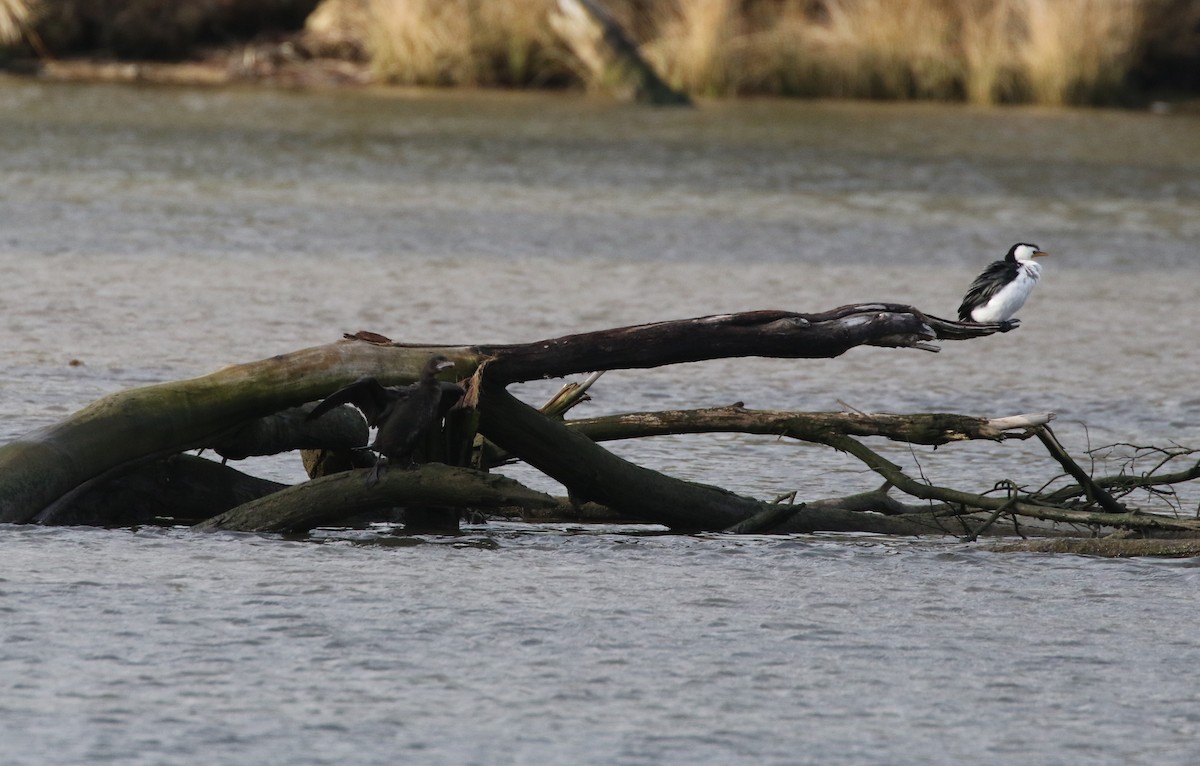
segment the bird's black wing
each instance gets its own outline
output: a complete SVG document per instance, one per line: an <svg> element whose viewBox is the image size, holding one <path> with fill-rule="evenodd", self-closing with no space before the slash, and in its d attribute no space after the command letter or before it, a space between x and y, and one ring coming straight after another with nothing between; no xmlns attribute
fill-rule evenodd
<svg viewBox="0 0 1200 766"><path fill-rule="evenodd" d="M1019 263L999 260L990 264L979 277L972 282L958 310L959 321L971 321L971 312L976 308L985 304L1009 282L1016 277L1019 269Z"/></svg>
<svg viewBox="0 0 1200 766"><path fill-rule="evenodd" d="M457 384L443 381L440 384L441 397L438 408L439 417L444 417L450 409L460 401L465 394L465 389Z"/></svg>
<svg viewBox="0 0 1200 766"><path fill-rule="evenodd" d="M393 403L408 396L408 390L385 387L372 377L364 377L336 391L326 398L310 412L306 419L313 419L337 406L348 403L352 404L362 411L369 425L375 427Z"/></svg>

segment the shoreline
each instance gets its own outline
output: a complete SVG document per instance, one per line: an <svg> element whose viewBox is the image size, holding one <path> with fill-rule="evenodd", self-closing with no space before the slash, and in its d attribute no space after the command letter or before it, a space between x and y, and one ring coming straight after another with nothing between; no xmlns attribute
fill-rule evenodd
<svg viewBox="0 0 1200 766"><path fill-rule="evenodd" d="M0 82L6 79L55 83L85 83L195 87L232 87L237 86L304 90L388 88L462 92L466 91L587 93L588 88L521 88L455 85L437 86L396 85L376 76L369 61L308 54L302 33L290 37L202 49L195 57L177 61L126 59L83 55L43 59L29 58L0 61ZM1160 95L1136 105L1061 105L1053 108L1088 110L1147 111L1166 115L1177 114L1200 115L1200 97L1190 93ZM854 102L911 104L919 103L980 107L965 101L930 98L882 98L840 97L831 100ZM829 97L755 94L751 95L718 97L719 102L774 98L787 101L827 101ZM1025 103L989 105L998 109L1048 106ZM614 101L628 100L609 94Z"/></svg>
<svg viewBox="0 0 1200 766"><path fill-rule="evenodd" d="M203 49L196 57L177 61L161 61L89 56L75 56L41 59L14 59L0 63L0 75L22 79L31 79L51 82L147 84L189 86L223 86L242 85L291 88L362 87L380 84L372 72L369 62L311 55L304 50L300 34L292 37Z"/></svg>

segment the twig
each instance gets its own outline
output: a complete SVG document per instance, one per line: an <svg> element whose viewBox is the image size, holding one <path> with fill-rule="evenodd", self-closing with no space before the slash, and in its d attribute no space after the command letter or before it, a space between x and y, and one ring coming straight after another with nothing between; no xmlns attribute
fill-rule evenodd
<svg viewBox="0 0 1200 766"><path fill-rule="evenodd" d="M1011 480L1006 479L999 482L993 487L993 491L1004 486L1009 500L1003 505L995 509L989 517L977 530L962 538L962 542L975 542L979 536L994 524L1002 514L1014 508L1019 497L1018 493L1020 489L1016 483ZM1015 514L1013 519L1014 531L1018 528Z"/></svg>
<svg viewBox="0 0 1200 766"><path fill-rule="evenodd" d="M841 434L829 434L824 441L828 445L853 455L893 484L898 489L917 498L933 498L949 503L987 510L994 510L1008 504L1011 500L996 500L982 495L921 483L906 475L899 466L887 460L855 439ZM1043 505L1027 498L1018 500L1012 505L1011 512L1048 521L1071 523L1093 526L1104 526L1147 529L1185 531L1194 534L1200 532L1200 524L1193 521L1172 518L1154 514L1135 514L1130 512L1112 513L1081 511Z"/></svg>

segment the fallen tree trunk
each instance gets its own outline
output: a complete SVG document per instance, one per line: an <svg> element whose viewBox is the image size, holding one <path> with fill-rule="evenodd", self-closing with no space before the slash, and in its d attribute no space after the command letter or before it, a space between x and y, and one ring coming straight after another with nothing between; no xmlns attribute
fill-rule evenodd
<svg viewBox="0 0 1200 766"><path fill-rule="evenodd" d="M208 446L249 421L321 398L360 377L371 376L386 385L412 382L429 354L441 353L455 361L459 379L475 373L476 385L486 380L500 386L517 381L617 368L638 368L724 357L759 356L814 358L838 355L858 345L896 346L932 349L928 341L982 337L1004 329L999 325L962 324L929 316L911 307L884 303L852 305L817 314L776 311L758 311L626 327L523 344L467 346L410 346L391 344L373 334L220 370L199 378L122 391L98 401L61 422L0 446L0 522L29 523L43 510L83 484L117 473L136 462ZM728 518L716 528L731 526L741 518Z"/></svg>
<svg viewBox="0 0 1200 766"><path fill-rule="evenodd" d="M593 501L612 508L622 515L663 524L677 530L726 529L764 510L765 504L718 488L675 479L630 463L604 449L588 438L545 416L516 399L498 384L485 383L480 392L480 432L487 438L563 484L576 502Z"/></svg>
<svg viewBox="0 0 1200 766"><path fill-rule="evenodd" d="M35 522L48 525L130 526L167 521L171 523L193 523L283 489L288 485L252 476L208 459L187 454L178 454L167 458L138 464L106 481L86 483L81 491L64 496L37 515Z"/></svg>
<svg viewBox="0 0 1200 766"><path fill-rule="evenodd" d="M366 374L388 384L413 382L432 349L397 347L358 342L339 342L220 370L199 378L125 390L104 398L60 422L33 432L0 447L0 523L24 523L32 520L45 508L84 483L141 460L206 447L245 423L322 397ZM440 347L437 351L460 361L464 369L475 364L469 349Z"/></svg>
<svg viewBox="0 0 1200 766"><path fill-rule="evenodd" d="M303 406L290 408L266 417L253 420L220 437L209 446L224 459L240 460L252 456L273 455L294 450L328 449L335 450L348 450L365 447L369 437L369 430L363 416L354 408L342 407L326 413L320 418L309 420L308 416L315 406L314 402Z"/></svg>
<svg viewBox="0 0 1200 766"><path fill-rule="evenodd" d="M301 532L326 524L335 524L349 516L399 506L410 508L428 507L475 508L511 506L549 507L558 503L553 497L530 489L506 477L438 464L427 464L412 470L388 470L373 487L366 484L366 471L353 471L336 474L291 487L238 507L193 526L196 531Z"/></svg>
<svg viewBox="0 0 1200 766"><path fill-rule="evenodd" d="M474 346L473 350L487 358L486 371L489 380L508 383L591 372L597 370L645 368L720 358L757 356L779 358L834 358L857 346L907 347L936 352L935 340L970 340L1006 330L1004 325L961 323L930 316L910 306L886 303L850 304L825 312L809 314L776 310L752 311L638 325L559 337L534 343Z"/></svg>

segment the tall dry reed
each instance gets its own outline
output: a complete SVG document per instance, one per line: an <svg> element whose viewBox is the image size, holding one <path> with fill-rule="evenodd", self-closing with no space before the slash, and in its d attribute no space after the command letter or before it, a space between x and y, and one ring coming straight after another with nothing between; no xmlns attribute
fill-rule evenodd
<svg viewBox="0 0 1200 766"><path fill-rule="evenodd" d="M17 44L24 38L24 30L28 24L33 12L33 0L0 0L0 46Z"/></svg>
<svg viewBox="0 0 1200 766"><path fill-rule="evenodd" d="M1021 0L1026 33L1021 58L1034 102L1052 105L1081 102L1118 89L1132 65L1142 30L1144 3L1136 0Z"/></svg>
<svg viewBox="0 0 1200 766"><path fill-rule="evenodd" d="M736 0L679 0L660 4L653 18L658 34L646 47L647 58L668 81L681 90L697 94L719 96L736 92L741 79L739 46L742 24Z"/></svg>
<svg viewBox="0 0 1200 766"><path fill-rule="evenodd" d="M431 85L526 85L563 79L568 71L562 51L546 21L549 0L367 0L365 45L377 74L386 81L408 84Z"/></svg>
<svg viewBox="0 0 1200 766"><path fill-rule="evenodd" d="M753 93L847 97L961 99L982 104L1013 100L1057 104L1109 100L1127 79L1139 48L1146 13L1166 0L606 0L610 11L638 35L645 56L672 85L702 96ZM379 75L388 81L421 84L520 85L569 82L579 76L546 20L553 0L360 0L368 6L367 46Z"/></svg>

